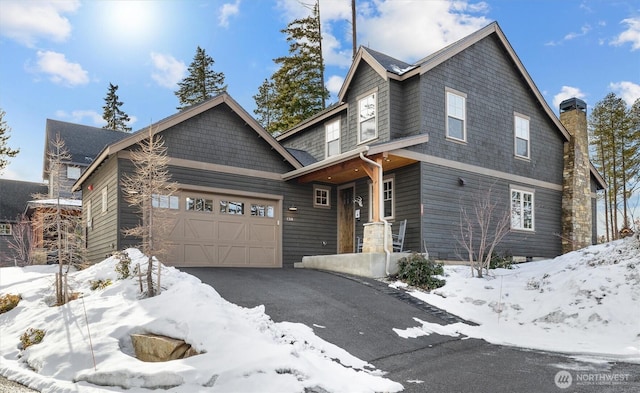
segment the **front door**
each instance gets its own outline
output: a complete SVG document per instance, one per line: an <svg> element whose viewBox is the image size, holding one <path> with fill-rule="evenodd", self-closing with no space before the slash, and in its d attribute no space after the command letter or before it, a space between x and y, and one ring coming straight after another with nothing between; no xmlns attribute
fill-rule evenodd
<svg viewBox="0 0 640 393"><path fill-rule="evenodd" d="M354 206L354 186L351 184L338 189L338 253L354 253L354 233L355 229Z"/></svg>

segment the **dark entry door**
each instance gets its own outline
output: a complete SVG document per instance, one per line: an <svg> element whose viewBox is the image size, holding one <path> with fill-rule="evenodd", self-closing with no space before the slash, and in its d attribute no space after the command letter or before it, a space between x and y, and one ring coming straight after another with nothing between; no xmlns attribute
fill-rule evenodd
<svg viewBox="0 0 640 393"><path fill-rule="evenodd" d="M354 209L354 205L353 201L354 197L354 187L351 186L339 189L338 210L338 253L354 253L354 232L355 226Z"/></svg>

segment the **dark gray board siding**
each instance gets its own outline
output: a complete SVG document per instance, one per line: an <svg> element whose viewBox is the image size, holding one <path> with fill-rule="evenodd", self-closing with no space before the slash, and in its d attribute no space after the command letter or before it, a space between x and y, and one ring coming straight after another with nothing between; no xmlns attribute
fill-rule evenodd
<svg viewBox="0 0 640 393"><path fill-rule="evenodd" d="M90 262L98 262L102 260L118 249L118 211L120 203L118 197L120 186L118 180L118 173L117 169L118 161L116 157L111 157L101 166L100 171L91 176L85 183L83 190L83 219L87 248L87 257ZM107 191L107 208L106 212L102 212L102 190L106 187ZM90 228L87 225L88 205L90 201L91 206L92 224ZM88 185L92 185L93 189L92 191L87 190Z"/></svg>
<svg viewBox="0 0 640 393"><path fill-rule="evenodd" d="M421 76L421 96L422 106L425 110L422 127L429 135L429 142L423 146L422 152L440 157L558 184L562 184L563 156L563 136L540 106L535 97L494 37L489 36ZM446 139L445 87L454 89L466 94L467 144L458 143ZM531 160L518 159L514 155L514 112L530 117Z"/></svg>
<svg viewBox="0 0 640 393"><path fill-rule="evenodd" d="M510 186L520 186L527 190L534 189L534 213L535 231L511 231L498 246L496 251L509 253L516 256L539 257L551 258L561 254L561 243L558 235L561 231L561 192L543 188L536 188L525 185L436 165L421 163L423 189L422 202L424 206L423 225L423 237L430 255L436 258L448 260L459 259L465 260L466 256L456 240L459 236L460 209L464 207L470 214L473 210L474 201L486 194L487 190L491 189L493 195L500 204L503 212L509 208ZM466 181L462 187L458 180L460 176Z"/></svg>

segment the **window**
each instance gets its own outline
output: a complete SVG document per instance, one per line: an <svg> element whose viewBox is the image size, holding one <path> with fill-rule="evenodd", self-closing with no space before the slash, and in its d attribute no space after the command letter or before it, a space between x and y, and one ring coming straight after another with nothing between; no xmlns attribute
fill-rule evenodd
<svg viewBox="0 0 640 393"><path fill-rule="evenodd" d="M79 178L81 174L81 168L72 166L67 166L67 178L70 179L75 179L73 180L79 179Z"/></svg>
<svg viewBox="0 0 640 393"><path fill-rule="evenodd" d="M340 154L340 119L332 122L325 125L326 137L326 157L334 156L335 155Z"/></svg>
<svg viewBox="0 0 640 393"><path fill-rule="evenodd" d="M511 228L519 230L534 230L534 196L533 192L511 189Z"/></svg>
<svg viewBox="0 0 640 393"><path fill-rule="evenodd" d="M3 235L7 236L12 235L12 229L11 224L7 223L0 223L0 236L4 236Z"/></svg>
<svg viewBox="0 0 640 393"><path fill-rule="evenodd" d="M394 177L388 177L383 180L383 197L384 215L384 219L393 219L395 215L394 214L395 207L394 206ZM373 207L373 187L372 183L369 183L369 206ZM372 220L373 214L371 207L369 214L370 221Z"/></svg>
<svg viewBox="0 0 640 393"><path fill-rule="evenodd" d="M251 216L265 217L270 218L274 218L274 210L275 212L274 206L270 205L252 204L251 205Z"/></svg>
<svg viewBox="0 0 640 393"><path fill-rule="evenodd" d="M162 208L176 210L179 208L179 200L178 196L173 196L161 195L154 194L152 197L152 208Z"/></svg>
<svg viewBox="0 0 640 393"><path fill-rule="evenodd" d="M237 201L220 201L220 214L237 215L244 215L244 203Z"/></svg>
<svg viewBox="0 0 640 393"><path fill-rule="evenodd" d="M377 110L376 93L372 93L359 100L358 109L358 125L359 129L358 136L358 143L362 143L376 138L377 136L376 114Z"/></svg>
<svg viewBox="0 0 640 393"><path fill-rule="evenodd" d="M466 141L466 96L465 94L448 90L446 93L446 109L447 113L446 136L449 138L461 141Z"/></svg>
<svg viewBox="0 0 640 393"><path fill-rule="evenodd" d="M87 202L86 209L87 228L91 228L92 226L92 205L90 200Z"/></svg>
<svg viewBox="0 0 640 393"><path fill-rule="evenodd" d="M187 211L206 212L213 212L213 200L204 198L194 197L187 197L186 200L185 207ZM171 200L168 201L171 203Z"/></svg>
<svg viewBox="0 0 640 393"><path fill-rule="evenodd" d="M107 187L104 187L102 190L101 194L102 200L102 213L106 213L108 209L108 194Z"/></svg>
<svg viewBox="0 0 640 393"><path fill-rule="evenodd" d="M530 147L529 118L515 113L514 118L515 152L516 157L530 158Z"/></svg>
<svg viewBox="0 0 640 393"><path fill-rule="evenodd" d="M314 207L330 207L330 190L331 189L317 186L314 186L314 199L313 203Z"/></svg>

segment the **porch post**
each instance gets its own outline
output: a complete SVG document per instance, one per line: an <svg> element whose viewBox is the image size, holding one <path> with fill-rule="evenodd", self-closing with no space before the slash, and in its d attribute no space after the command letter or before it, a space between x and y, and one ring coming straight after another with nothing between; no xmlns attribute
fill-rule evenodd
<svg viewBox="0 0 640 393"><path fill-rule="evenodd" d="M383 216L383 207L382 196L380 190L380 180L382 177L382 167L383 157L378 157L375 161L380 167L370 164L365 161L364 169L372 181L372 222L364 224L364 231L362 253L384 253L384 244L385 224L381 219ZM391 230L386 231L388 239L386 240L390 246L392 242Z"/></svg>

